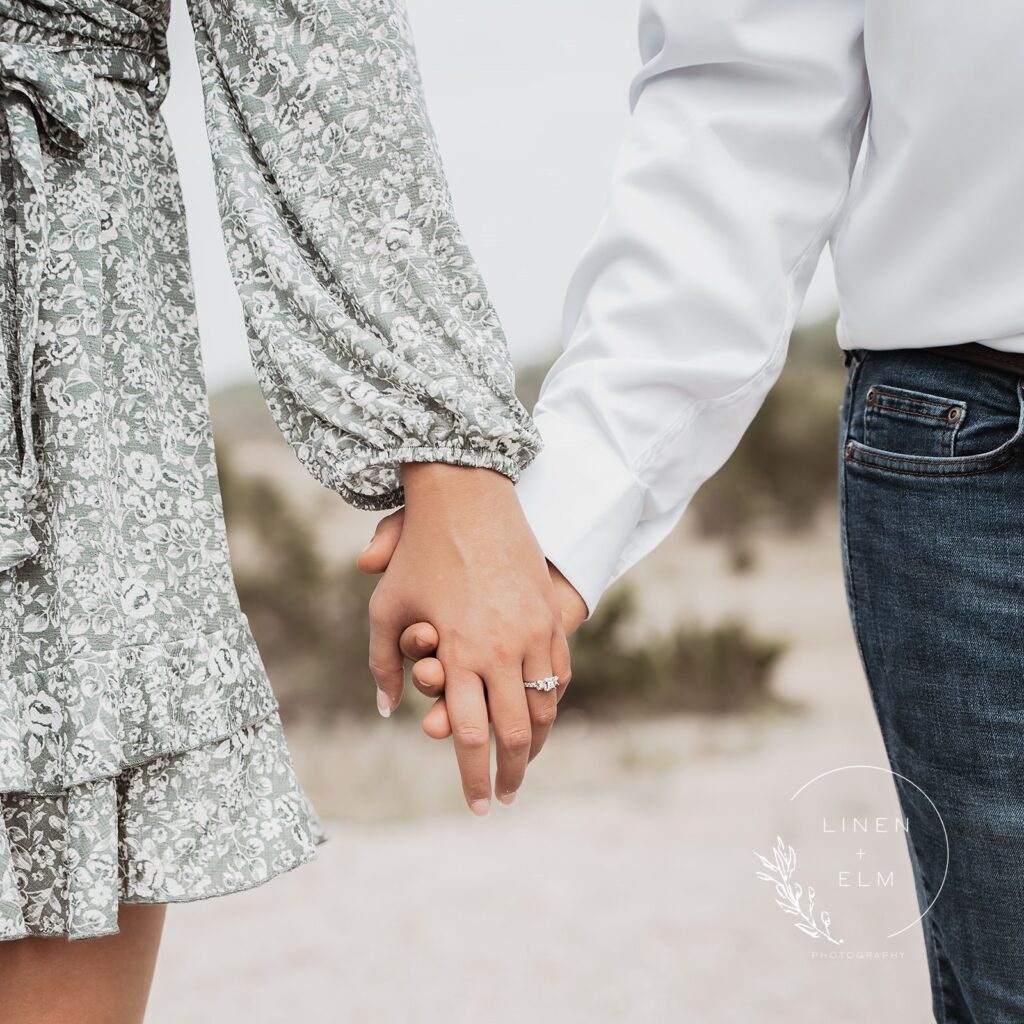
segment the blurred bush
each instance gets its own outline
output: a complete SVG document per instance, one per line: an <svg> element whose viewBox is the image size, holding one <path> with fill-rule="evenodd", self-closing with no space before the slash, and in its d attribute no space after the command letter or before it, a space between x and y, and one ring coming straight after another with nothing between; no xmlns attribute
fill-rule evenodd
<svg viewBox="0 0 1024 1024"><path fill-rule="evenodd" d="M649 715L669 712L732 713L760 710L782 704L771 690L774 670L786 647L781 641L756 636L740 621L727 621L714 626L682 623L663 636L636 636L637 602L635 587L620 583L607 594L595 613L572 641L573 680L564 700L565 707L601 714L643 711Z"/></svg>
<svg viewBox="0 0 1024 1024"><path fill-rule="evenodd" d="M306 713L375 711L374 690L367 663L368 633L367 604L376 582L351 566L329 562L321 552L310 520L279 485L266 478L239 473L224 445L218 447L218 468L233 555L232 563L241 605L250 622L285 717Z"/></svg>
<svg viewBox="0 0 1024 1024"><path fill-rule="evenodd" d="M742 559L748 531L762 524L793 531L808 527L821 507L835 501L838 422L838 413L845 381L845 369L836 343L833 321L794 331L785 368L729 462L697 492L692 509L698 528L706 535L723 537L737 546Z"/></svg>

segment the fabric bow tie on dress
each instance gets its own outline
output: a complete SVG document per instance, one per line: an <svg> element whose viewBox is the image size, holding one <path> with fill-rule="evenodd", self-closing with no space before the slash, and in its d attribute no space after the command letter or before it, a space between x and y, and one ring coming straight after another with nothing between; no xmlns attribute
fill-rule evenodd
<svg viewBox="0 0 1024 1024"><path fill-rule="evenodd" d="M0 572L12 568L38 551L38 541L32 534L28 517L40 478L33 424L34 370L37 354L43 343L43 287L53 247L48 206L53 190L46 177L54 163L81 156L91 136L95 81L92 71L79 61L41 45L0 41L0 182L9 212L4 215L4 318L2 334L5 362L0 365ZM94 200L98 200L98 187L91 187L87 167L82 178Z"/></svg>

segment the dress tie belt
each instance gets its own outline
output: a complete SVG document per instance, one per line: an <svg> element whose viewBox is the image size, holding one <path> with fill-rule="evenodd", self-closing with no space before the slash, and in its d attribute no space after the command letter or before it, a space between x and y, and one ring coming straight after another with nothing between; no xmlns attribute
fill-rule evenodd
<svg viewBox="0 0 1024 1024"><path fill-rule="evenodd" d="M48 197L44 143L69 156L82 153L92 134L94 99L94 74L87 65L65 53L34 43L0 42L0 106L6 138L0 141L0 155L10 162L10 168L0 167L4 190L13 189L13 211L4 229L8 231L6 292L7 306L2 327L5 364L0 364L0 572L12 568L38 551L38 544L27 519L40 481L33 425L34 362L40 342L40 303L44 273L50 253Z"/></svg>

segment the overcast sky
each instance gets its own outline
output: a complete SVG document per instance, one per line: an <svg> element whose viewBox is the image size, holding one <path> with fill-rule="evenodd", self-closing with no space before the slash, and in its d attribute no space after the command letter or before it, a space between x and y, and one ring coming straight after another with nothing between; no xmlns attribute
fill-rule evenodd
<svg viewBox="0 0 1024 1024"><path fill-rule="evenodd" d="M627 91L637 63L635 0L408 0L429 105L461 222L504 323L518 364L552 355L558 345L562 299L574 263L596 227L608 188L612 164L628 119ZM184 0L174 0L171 30L172 85L165 108L180 166L187 207L206 369L213 390L251 376L240 311L224 258L203 119L201 91ZM819 274L807 303L807 317L826 314L834 302L828 270Z"/></svg>

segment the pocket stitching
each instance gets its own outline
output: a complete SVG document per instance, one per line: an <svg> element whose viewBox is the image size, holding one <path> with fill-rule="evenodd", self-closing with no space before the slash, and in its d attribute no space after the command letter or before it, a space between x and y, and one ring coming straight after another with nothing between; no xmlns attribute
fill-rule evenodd
<svg viewBox="0 0 1024 1024"><path fill-rule="evenodd" d="M906 415L935 420L939 422L949 423L947 416L938 414L921 412L905 409L899 409L884 405L877 402L869 401L867 403L871 408L879 410L883 412L895 415ZM951 403L951 407L956 408L963 408L958 404L955 405Z"/></svg>
<svg viewBox="0 0 1024 1024"><path fill-rule="evenodd" d="M1020 449L1015 446L1008 452L998 454L993 452L982 456L965 456L961 459L940 459L936 463L927 459L903 456L883 452L879 449L873 449L854 440L849 440L844 453L845 461L884 471L888 469L903 475L928 477L945 476L967 476L983 474L1001 468L1016 458ZM918 471L902 468L899 464L935 467L928 471ZM896 463L898 467L878 466L876 461ZM979 460L976 464L965 461L975 458Z"/></svg>
<svg viewBox="0 0 1024 1024"><path fill-rule="evenodd" d="M899 401L922 405L933 405L966 408L966 402L960 399L953 399L938 395L931 395L921 392L913 392L908 389L903 389L887 384L872 384L865 398L866 404L893 411L905 411L886 406L871 399L871 393L880 394Z"/></svg>

